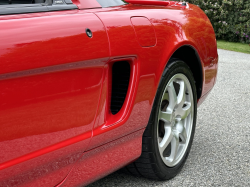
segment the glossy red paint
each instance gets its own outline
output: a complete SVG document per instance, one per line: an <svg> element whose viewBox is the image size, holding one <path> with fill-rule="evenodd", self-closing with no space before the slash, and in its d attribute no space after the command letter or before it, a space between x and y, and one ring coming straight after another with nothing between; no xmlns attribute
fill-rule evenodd
<svg viewBox="0 0 250 187"><path fill-rule="evenodd" d="M145 129L142 129L119 139L106 144L95 149L84 153L80 160L78 161L77 165L70 173L67 178L61 186L84 186L94 181L115 171L129 163L139 157L141 153L142 135Z"/></svg>
<svg viewBox="0 0 250 187"><path fill-rule="evenodd" d="M214 31L206 15L197 7L189 4L184 8L175 3L168 6L140 5L127 5L108 8L103 8L94 0L76 0L72 1L82 10L75 10L40 13L0 16L0 124L1 128L0 137L0 150L5 153L0 155L0 186L14 185L33 186L53 186L58 185L75 186L89 183L112 172L139 157L141 149L141 138L148 121L157 88L163 71L168 61L177 49L183 46L189 46L196 50L201 63L203 79L202 96L197 104L201 104L213 86L217 72L218 55ZM131 74L128 92L123 107L115 116L110 113L111 86L111 69L114 62L126 61L130 64ZM86 27L93 31L93 38L88 38L85 32ZM211 66L211 57L213 61Z"/></svg>
<svg viewBox="0 0 250 187"><path fill-rule="evenodd" d="M181 8L185 8L187 6L181 2L173 1L167 1L151 0L127 0L126 2L133 4L148 5L164 6L184 6Z"/></svg>
<svg viewBox="0 0 250 187"><path fill-rule="evenodd" d="M63 14L59 13L48 16L43 16L31 18L12 19L8 19L0 21L1 29L0 60L1 64L0 77L1 96L0 101L1 105L0 112L1 135L0 142L1 151L8 154L1 154L0 161L0 180L7 177L4 169L11 167L15 167L32 159L38 159L42 160L47 158L47 154L75 143L79 142L81 148L80 151L83 152L89 143L92 133L92 128L94 123L102 85L104 66L109 59L109 46L107 34L101 21L93 13L79 14ZM85 32L86 27L93 31L93 38L88 38ZM47 162L55 162L58 158L51 157ZM64 171L63 177L68 173L70 168ZM55 184L59 183L63 178L58 178ZM13 177L15 172L9 174Z"/></svg>
<svg viewBox="0 0 250 187"><path fill-rule="evenodd" d="M166 6L170 4L170 3L169 1L165 1L151 0L127 0L126 2L133 4L149 5L155 5Z"/></svg>
<svg viewBox="0 0 250 187"><path fill-rule="evenodd" d="M101 8L101 5L95 0L72 0L73 3L78 6L79 9L83 9L96 8Z"/></svg>
<svg viewBox="0 0 250 187"><path fill-rule="evenodd" d="M156 45L156 37L154 28L150 21L145 17L131 17L131 22L135 31L136 36L139 43L142 47L152 47Z"/></svg>

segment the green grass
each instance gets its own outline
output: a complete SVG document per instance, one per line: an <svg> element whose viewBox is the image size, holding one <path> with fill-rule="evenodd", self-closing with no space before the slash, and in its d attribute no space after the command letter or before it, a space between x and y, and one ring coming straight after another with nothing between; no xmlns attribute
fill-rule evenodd
<svg viewBox="0 0 250 187"><path fill-rule="evenodd" d="M217 40L217 46L219 49L223 49L233 51L239 52L246 53L250 54L250 48L249 44L244 44L240 43L230 42L222 40Z"/></svg>

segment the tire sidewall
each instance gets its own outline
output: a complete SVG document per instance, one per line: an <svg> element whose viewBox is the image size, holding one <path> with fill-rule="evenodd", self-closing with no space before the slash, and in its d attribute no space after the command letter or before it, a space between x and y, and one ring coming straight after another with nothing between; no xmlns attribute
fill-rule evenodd
<svg viewBox="0 0 250 187"><path fill-rule="evenodd" d="M155 99L153 108L150 119L152 125L151 130L151 137L153 137L153 139L152 144L156 167L157 172L160 178L160 179L164 180L172 178L177 175L183 166L189 154L194 136L195 128L196 124L197 108L197 95L196 88L193 76L191 71L189 68L183 61L179 60L173 60L168 63L168 65L165 70L159 84ZM191 85L193 96L194 111L192 129L188 146L185 153L183 157L178 164L173 167L168 167L163 161L160 155L158 145L158 134L157 130L158 122L158 113L161 103L161 98L165 89L165 88L169 81L174 75L180 73L181 73L185 75L188 79Z"/></svg>

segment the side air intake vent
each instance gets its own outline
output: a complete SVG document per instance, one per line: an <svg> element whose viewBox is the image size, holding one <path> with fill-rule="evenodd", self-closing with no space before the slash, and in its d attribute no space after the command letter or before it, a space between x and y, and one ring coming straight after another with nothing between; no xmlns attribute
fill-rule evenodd
<svg viewBox="0 0 250 187"><path fill-rule="evenodd" d="M130 77L130 65L128 62L124 61L122 62L116 62L113 64L112 71L112 86L111 105L111 112L113 115L119 112L122 107L126 97L128 89Z"/></svg>

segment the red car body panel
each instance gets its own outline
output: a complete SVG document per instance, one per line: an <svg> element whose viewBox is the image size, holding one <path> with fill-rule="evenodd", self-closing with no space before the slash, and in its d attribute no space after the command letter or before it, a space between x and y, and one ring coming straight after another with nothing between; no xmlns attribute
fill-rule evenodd
<svg viewBox="0 0 250 187"><path fill-rule="evenodd" d="M217 72L218 55L214 31L208 18L198 7L191 5L185 7L177 5L166 6L142 5L128 5L106 8L101 8L100 4L94 0L73 0L80 10L75 10L0 16L0 128L0 146L1 150L0 163L0 186L52 186L59 185L72 186L85 185L114 171L131 162L141 155L141 138L148 121L159 82L164 69L168 61L177 49L183 46L189 46L196 50L201 63L203 79L202 90L198 105L202 103L214 85ZM115 116L110 112L112 64L119 61L126 61L130 64L131 73L127 95L121 110ZM92 30L94 36L90 39L85 32L86 27Z"/></svg>
<svg viewBox="0 0 250 187"><path fill-rule="evenodd" d="M95 0L72 0L73 3L78 6L79 9L87 9L98 8L102 8L102 6Z"/></svg>
<svg viewBox="0 0 250 187"><path fill-rule="evenodd" d="M154 28L150 21L145 17L131 17L131 22L133 26L138 42L141 46L142 47L152 47L156 45L156 37Z"/></svg>
<svg viewBox="0 0 250 187"><path fill-rule="evenodd" d="M104 67L109 59L109 45L107 35L104 26L97 16L92 13L80 14L63 14L58 12L57 14L28 18L0 20L2 40L0 50L2 53L0 58L1 66L0 84L1 90L1 115L0 119L1 127L1 141L0 143L1 151L6 154L1 154L1 169L9 168L29 160L67 146L79 141L80 152L84 151L89 143L91 137L97 109L102 85ZM89 39L85 33L85 28L88 26L96 37ZM10 175L17 172L11 170ZM7 176L1 174L0 178ZM29 50L29 54L24 52ZM41 156L40 160L45 158Z"/></svg>

